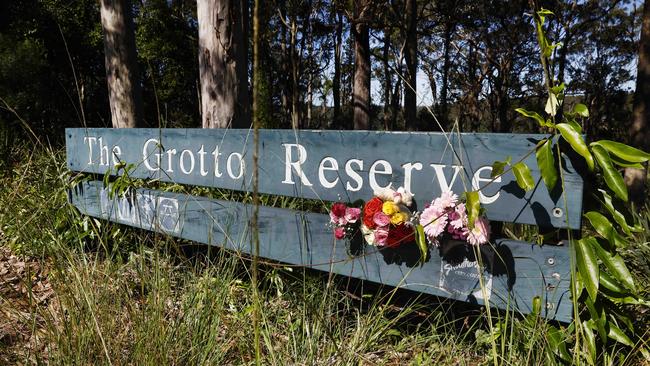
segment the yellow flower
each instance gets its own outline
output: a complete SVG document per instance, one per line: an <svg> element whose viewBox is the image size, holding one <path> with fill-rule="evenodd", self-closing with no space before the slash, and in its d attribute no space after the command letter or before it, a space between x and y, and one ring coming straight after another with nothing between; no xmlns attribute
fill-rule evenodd
<svg viewBox="0 0 650 366"><path fill-rule="evenodd" d="M398 225L408 220L408 216L407 214L402 212L400 212L393 214L391 217L391 224Z"/></svg>
<svg viewBox="0 0 650 366"><path fill-rule="evenodd" d="M398 205L391 201L387 201L383 203L382 208L382 212L388 216L392 216L392 215L400 212L400 209Z"/></svg>

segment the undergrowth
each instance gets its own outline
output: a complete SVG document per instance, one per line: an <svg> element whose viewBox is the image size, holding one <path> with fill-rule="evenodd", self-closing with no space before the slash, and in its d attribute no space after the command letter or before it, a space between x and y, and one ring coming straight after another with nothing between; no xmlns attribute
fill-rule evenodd
<svg viewBox="0 0 650 366"><path fill-rule="evenodd" d="M50 268L49 280L55 293L47 305L23 307L0 297L3 313L20 313L22 322L39 329L40 352L6 356L17 362L64 364L137 364L174 365L188 364L217 365L254 363L252 317L253 301L249 259L237 254L83 216L66 202L70 178L65 167L64 151L22 146L11 151L0 170L0 245L22 256L35 257ZM413 364L417 365L536 364L553 364L557 362L548 345L547 322L534 316L524 317L493 311L490 328L483 308L475 308L459 313L457 304L447 300L401 293L314 271L263 265L261 277L261 329L264 363L274 365ZM627 253L635 276L648 295L650 279L649 215L647 207L635 217L646 229ZM618 350L603 350L603 362L634 364L640 360L633 354L623 354ZM302 203L267 197L267 203L297 208ZM646 333L649 315L641 309L632 310ZM231 199L235 198L215 191L205 191L210 197ZM11 346L0 352L11 353ZM33 285L25 278L26 287Z"/></svg>

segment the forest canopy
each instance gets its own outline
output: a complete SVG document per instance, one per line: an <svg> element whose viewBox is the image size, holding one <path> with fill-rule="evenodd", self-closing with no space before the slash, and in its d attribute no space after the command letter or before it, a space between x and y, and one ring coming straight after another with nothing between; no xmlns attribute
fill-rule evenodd
<svg viewBox="0 0 650 366"><path fill-rule="evenodd" d="M354 104L369 103L367 129L445 131L538 132L539 127L516 113L515 108L537 109L544 104L546 96L529 1L326 1L322 0L276 1L265 2L260 13L260 70L265 86L263 97L263 126L270 128L354 128ZM60 142L63 127L111 126L99 2L94 0L13 0L0 2L0 118L3 135L17 134L27 126L37 134ZM547 1L539 5L552 11L547 31L548 38L562 45L554 49L552 66L558 82L566 85L565 109L579 102L589 107L590 115L583 128L587 135L626 141L631 119L642 5L639 1ZM131 2L145 127L201 127L199 72L197 2L185 0L144 0ZM356 81L368 84L370 100L355 100L355 55L368 51L370 80ZM248 51L248 80L253 80L252 53ZM248 48L252 47L252 25L247 23ZM250 24L252 16L242 17Z"/></svg>

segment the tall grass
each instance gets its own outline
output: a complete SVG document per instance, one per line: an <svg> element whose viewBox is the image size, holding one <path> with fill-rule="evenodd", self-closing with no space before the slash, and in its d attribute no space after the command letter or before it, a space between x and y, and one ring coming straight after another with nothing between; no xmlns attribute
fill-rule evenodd
<svg viewBox="0 0 650 366"><path fill-rule="evenodd" d="M16 158L0 172L0 243L15 253L41 258L43 265L49 267L54 295L46 305L30 307L23 320L40 329L38 353L30 355L26 361L59 364L229 365L254 364L253 295L250 261L231 252L187 242L79 215L67 202L68 175L65 168L63 152L23 147L12 151ZM348 286L349 280L313 271L262 266L259 285L261 353L264 365L291 365L413 364L417 365L552 364L558 362L547 342L547 322L534 316L523 318L492 310L491 319L479 307L460 315L451 310L453 303L431 297L414 298L388 289L359 290ZM637 265L635 275L648 276L647 261ZM10 301L1 301L2 307L19 307ZM290 200L279 205L295 205L300 203Z"/></svg>

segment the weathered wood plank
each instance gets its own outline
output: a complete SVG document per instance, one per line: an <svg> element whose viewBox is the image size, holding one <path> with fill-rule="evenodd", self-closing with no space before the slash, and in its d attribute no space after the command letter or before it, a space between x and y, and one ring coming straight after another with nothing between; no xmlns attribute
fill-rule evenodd
<svg viewBox="0 0 650 366"><path fill-rule="evenodd" d="M532 298L539 295L546 306L543 315L550 319L569 322L572 316L572 306L569 294L569 260L567 247L541 246L509 240L499 240L493 245L483 246L483 262L491 269L481 273L485 286L485 292L480 289L476 262L469 253L469 260L460 246L455 249L445 248L445 254L435 249L425 264L420 266L416 262L419 255L417 248L405 246L391 250L366 246L358 256L350 257L345 242L335 240L327 225L328 215L301 212L261 206L259 219L260 241L260 256L285 263L299 265L388 285L480 304L487 298L491 305L501 308L513 307L524 313L531 312ZM251 253L249 222L253 206L238 203L152 190L138 189L125 198L110 199L101 182L93 181L80 184L70 192L70 201L84 214L171 235L244 253Z"/></svg>
<svg viewBox="0 0 650 366"><path fill-rule="evenodd" d="M429 133L357 131L318 131L262 130L260 134L260 192L316 199L327 201L370 199L373 185L410 186L419 208L449 186L457 193L482 187L482 201L490 220L513 222L579 229L581 222L583 182L568 158L564 167L566 202L559 186L551 195L541 181L534 154L529 154L543 135L479 134L468 133L449 135L450 145L442 133ZM71 170L103 174L120 161L137 164L137 168L131 173L134 177L247 191L250 187L252 168L252 138L249 130L225 129L66 129L68 166ZM515 160L524 157L537 184L533 191L525 192L518 187L511 173L507 173L497 181L489 184L492 162L504 159L510 155Z"/></svg>

